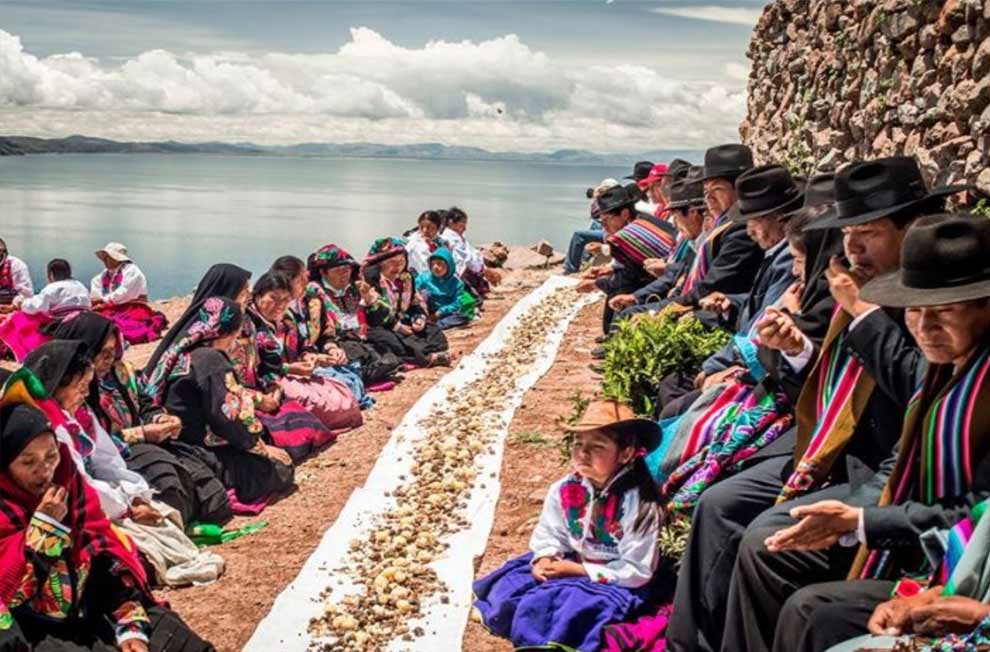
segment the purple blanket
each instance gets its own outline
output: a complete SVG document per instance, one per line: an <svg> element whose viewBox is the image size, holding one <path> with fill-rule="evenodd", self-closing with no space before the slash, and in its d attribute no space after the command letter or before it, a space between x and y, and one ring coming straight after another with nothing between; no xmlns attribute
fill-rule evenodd
<svg viewBox="0 0 990 652"><path fill-rule="evenodd" d="M641 608L650 589L630 589L612 585L595 583L586 578L567 578L538 583L530 572L532 552L510 561L492 573L474 582L475 605L481 614L484 624L492 633L511 640L516 647L527 646L560 645L584 652L598 652L602 646L602 632L607 625L623 621Z"/></svg>

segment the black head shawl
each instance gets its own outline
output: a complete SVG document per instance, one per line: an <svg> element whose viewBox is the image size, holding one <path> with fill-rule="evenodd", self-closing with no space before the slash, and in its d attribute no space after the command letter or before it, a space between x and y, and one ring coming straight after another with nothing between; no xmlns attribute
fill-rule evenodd
<svg viewBox="0 0 990 652"><path fill-rule="evenodd" d="M220 263L212 266L202 278L190 303L183 315L175 322L166 334L145 366L145 373L150 374L157 366L161 357L185 332L200 312L203 302L209 297L219 297L234 300L250 280L251 272L232 264Z"/></svg>
<svg viewBox="0 0 990 652"><path fill-rule="evenodd" d="M805 288L801 300L801 314L796 320L796 324L809 338L818 343L823 340L827 332L834 307L834 300L829 290L829 285L825 272L828 270L831 258L843 253L843 238L840 229L806 230L803 235L807 254L805 269Z"/></svg>
<svg viewBox="0 0 990 652"><path fill-rule="evenodd" d="M53 431L49 421L45 414L36 408L25 404L15 404L4 407L0 413L0 421L3 425L0 434L0 471L5 470L10 464L27 446L34 439L43 433Z"/></svg>
<svg viewBox="0 0 990 652"><path fill-rule="evenodd" d="M87 357L85 343L77 340L55 340L44 344L33 351L25 358L23 366L29 369L43 384L47 393L51 396L60 385L69 369L74 366L74 362L83 356Z"/></svg>
<svg viewBox="0 0 990 652"><path fill-rule="evenodd" d="M55 340L74 340L81 341L86 345L87 353L91 358L95 358L101 351L108 337L115 337L119 341L119 337L116 325L110 320L102 315L92 312L83 312L59 325L54 334ZM106 416L100 404L99 393L100 378L94 377L90 385L90 390L86 401L103 422ZM117 357L123 353L122 347L118 346Z"/></svg>

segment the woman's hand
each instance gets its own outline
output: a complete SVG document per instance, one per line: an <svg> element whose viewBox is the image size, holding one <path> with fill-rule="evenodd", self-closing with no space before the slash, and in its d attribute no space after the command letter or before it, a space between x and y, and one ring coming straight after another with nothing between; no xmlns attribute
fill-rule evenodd
<svg viewBox="0 0 990 652"><path fill-rule="evenodd" d="M287 466L293 466L292 461L290 456L284 449L266 444L265 449L267 457L272 460Z"/></svg>
<svg viewBox="0 0 990 652"><path fill-rule="evenodd" d="M144 438L148 443L159 444L178 437L182 428L182 423L179 418L166 414L164 419L156 419L154 423L142 426L141 428Z"/></svg>
<svg viewBox="0 0 990 652"><path fill-rule="evenodd" d="M427 320L424 316L420 316L413 320L411 328L414 333L419 333L426 329L427 324Z"/></svg>
<svg viewBox="0 0 990 652"><path fill-rule="evenodd" d="M361 297L362 301L365 305L370 305L378 301L380 297L374 288L364 280L360 280L356 282L356 286Z"/></svg>
<svg viewBox="0 0 990 652"><path fill-rule="evenodd" d="M161 524L163 517L156 509L146 502L139 499L132 505L131 512L131 519L136 522L143 525L154 526Z"/></svg>
<svg viewBox="0 0 990 652"><path fill-rule="evenodd" d="M260 411L271 414L277 412L281 404L281 392L277 389L265 394L261 394L257 406Z"/></svg>
<svg viewBox="0 0 990 652"><path fill-rule="evenodd" d="M121 642L118 646L121 652L149 652L148 644L143 640L132 638Z"/></svg>
<svg viewBox="0 0 990 652"><path fill-rule="evenodd" d="M978 624L990 615L990 605L969 598L958 596L944 597L913 608L910 613L914 633L933 636L941 636L952 633L959 634L967 633L976 628Z"/></svg>
<svg viewBox="0 0 990 652"><path fill-rule="evenodd" d="M305 360L305 359L288 365L288 374L306 378L307 378L312 376L315 366L311 360Z"/></svg>
<svg viewBox="0 0 990 652"><path fill-rule="evenodd" d="M57 521L62 521L68 513L67 498L67 493L65 489L57 485L51 485L45 492L35 511L45 515Z"/></svg>
<svg viewBox="0 0 990 652"><path fill-rule="evenodd" d="M552 563L554 563L555 559L550 557L543 557L533 562L531 570L532 574L538 582L544 582L549 578L546 573Z"/></svg>
<svg viewBox="0 0 990 652"><path fill-rule="evenodd" d="M801 299L806 286L802 283L793 283L784 294L780 303L781 307L795 314L800 312L801 303Z"/></svg>
<svg viewBox="0 0 990 652"><path fill-rule="evenodd" d="M327 347L325 355L328 362L329 366L335 366L347 364L348 360L346 352L342 349L332 344Z"/></svg>
<svg viewBox="0 0 990 652"><path fill-rule="evenodd" d="M576 577L587 576L587 573L583 565L569 560L552 560L550 564L543 570L544 574L547 579L555 579L567 577Z"/></svg>

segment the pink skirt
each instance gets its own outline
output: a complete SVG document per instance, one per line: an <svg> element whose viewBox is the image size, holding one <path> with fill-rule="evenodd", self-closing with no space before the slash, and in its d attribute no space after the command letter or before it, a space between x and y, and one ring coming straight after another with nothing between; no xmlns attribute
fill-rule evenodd
<svg viewBox="0 0 990 652"><path fill-rule="evenodd" d="M0 325L0 341L11 353L17 362L23 362L24 358L33 350L52 339L48 336L43 334L41 329L51 321L51 317L47 313L29 314L18 311L9 315Z"/></svg>
<svg viewBox="0 0 990 652"><path fill-rule="evenodd" d="M282 378L279 382L286 399L295 401L318 418L326 428L338 434L342 432L362 425L363 419L359 405L352 392L345 384L329 378L316 377L308 379L290 378Z"/></svg>
<svg viewBox="0 0 990 652"><path fill-rule="evenodd" d="M256 415L268 431L274 445L285 450L296 465L315 451L335 441L338 433L327 428L318 417L294 400L284 400L277 413L273 414L257 411Z"/></svg>
<svg viewBox="0 0 990 652"><path fill-rule="evenodd" d="M125 340L130 344L140 344L154 341L159 339L168 326L168 321L164 314L154 310L145 302L131 302L126 304L99 306L93 310L108 318L116 324Z"/></svg>

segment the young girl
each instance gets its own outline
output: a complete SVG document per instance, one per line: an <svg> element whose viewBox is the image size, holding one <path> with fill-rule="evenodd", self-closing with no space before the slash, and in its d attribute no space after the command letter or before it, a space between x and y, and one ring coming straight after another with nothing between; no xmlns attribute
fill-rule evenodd
<svg viewBox="0 0 990 652"><path fill-rule="evenodd" d="M443 246L429 257L430 271L418 274L417 284L427 304L430 317L441 330L465 325L474 318L476 305L474 297L469 293L466 286L456 275L453 257L448 249Z"/></svg>
<svg viewBox="0 0 990 652"><path fill-rule="evenodd" d="M422 213L418 218L417 222L418 228L411 234L405 246L409 256L409 267L416 274L428 272L429 263L428 258L446 243L439 237L444 228L444 217L440 211L429 210Z"/></svg>
<svg viewBox="0 0 990 652"><path fill-rule="evenodd" d="M486 296L490 291L492 285L498 285L502 279L499 271L487 267L481 252L468 241L465 234L468 226L468 216L465 211L457 207L452 207L446 211L446 226L440 237L446 242L446 246L451 250L457 266L456 273L478 296Z"/></svg>
<svg viewBox="0 0 990 652"><path fill-rule="evenodd" d="M659 560L657 543L660 521L657 491L642 458L659 444L659 429L653 421L636 418L628 406L612 401L593 402L576 428L572 452L573 472L550 487L539 522L530 540L530 553L511 561L474 584L477 609L485 626L495 634L511 639L516 646L556 645L586 652L596 652L600 647L603 627L636 615L646 604L650 592L648 588Z"/></svg>

